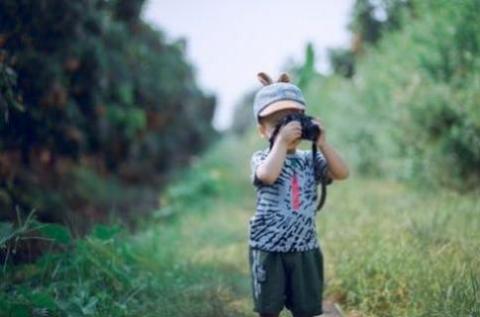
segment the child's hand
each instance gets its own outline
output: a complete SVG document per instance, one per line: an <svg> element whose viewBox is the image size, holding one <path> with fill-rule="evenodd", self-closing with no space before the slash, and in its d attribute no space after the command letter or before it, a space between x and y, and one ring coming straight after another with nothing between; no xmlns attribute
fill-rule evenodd
<svg viewBox="0 0 480 317"><path fill-rule="evenodd" d="M302 127L299 121L294 120L281 127L278 133L279 140L288 146L289 145L295 141L301 138L302 131Z"/></svg>
<svg viewBox="0 0 480 317"><path fill-rule="evenodd" d="M320 131L320 135L316 141L316 143L318 147L322 147L326 142L326 131L323 125L320 120L316 117L313 117L315 118L311 121L319 127Z"/></svg>

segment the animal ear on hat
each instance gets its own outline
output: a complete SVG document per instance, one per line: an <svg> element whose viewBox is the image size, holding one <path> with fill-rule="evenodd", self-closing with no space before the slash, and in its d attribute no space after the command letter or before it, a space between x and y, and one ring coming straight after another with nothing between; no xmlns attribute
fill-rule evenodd
<svg viewBox="0 0 480 317"><path fill-rule="evenodd" d="M283 82L287 83L290 82L290 78L289 77L286 73L282 73L277 81L278 82Z"/></svg>
<svg viewBox="0 0 480 317"><path fill-rule="evenodd" d="M257 74L257 76L260 81L264 86L269 85L273 83L272 79L265 73L263 72L261 72Z"/></svg>

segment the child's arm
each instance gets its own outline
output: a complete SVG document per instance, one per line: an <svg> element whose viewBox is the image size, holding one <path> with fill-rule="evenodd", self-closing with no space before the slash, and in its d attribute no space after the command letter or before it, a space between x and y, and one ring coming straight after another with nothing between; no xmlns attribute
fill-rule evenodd
<svg viewBox="0 0 480 317"><path fill-rule="evenodd" d="M340 156L331 145L327 143L326 138L326 131L323 124L322 125L320 121L317 117L316 120L313 120L319 127L321 131L320 137L318 139L316 143L317 147L323 154L327 162L328 169L327 172L327 176L335 180L340 180L348 178L349 174L348 167Z"/></svg>
<svg viewBox="0 0 480 317"><path fill-rule="evenodd" d="M301 124L297 121L292 121L281 128L275 140L271 150L265 159L257 168L255 172L258 178L263 182L270 185L274 183L280 174L285 160L288 146L290 143L301 137Z"/></svg>
<svg viewBox="0 0 480 317"><path fill-rule="evenodd" d="M327 162L328 169L327 172L327 176L335 180L340 180L348 178L349 172L348 168L340 156L331 145L326 142L320 145L317 145L319 149L323 154Z"/></svg>

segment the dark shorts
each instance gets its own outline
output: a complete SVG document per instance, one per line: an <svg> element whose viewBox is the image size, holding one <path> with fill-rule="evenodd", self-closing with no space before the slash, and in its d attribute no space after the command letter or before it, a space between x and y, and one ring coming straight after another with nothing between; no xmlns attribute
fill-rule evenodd
<svg viewBox="0 0 480 317"><path fill-rule="evenodd" d="M255 249L249 246L249 259L251 279L251 287L253 296L254 308L253 310L261 314L277 314L282 310L284 306L295 315L319 315L323 313L322 306L322 299L324 282L323 261L323 254L319 248L302 252L271 252Z"/></svg>

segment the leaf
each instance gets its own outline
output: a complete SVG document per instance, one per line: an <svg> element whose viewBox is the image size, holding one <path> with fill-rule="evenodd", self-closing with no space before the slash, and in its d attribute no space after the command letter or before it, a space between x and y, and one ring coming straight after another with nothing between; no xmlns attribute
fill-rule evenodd
<svg viewBox="0 0 480 317"><path fill-rule="evenodd" d="M111 239L120 232L123 230L120 226L108 226L100 224L96 224L92 230L91 237L93 237L102 240L107 240Z"/></svg>
<svg viewBox="0 0 480 317"><path fill-rule="evenodd" d="M13 226L14 225L10 222L0 222L0 247L2 247L5 242L9 239L14 231Z"/></svg>
<svg viewBox="0 0 480 317"><path fill-rule="evenodd" d="M97 298L93 296L89 298L88 302L85 306L81 307L82 313L86 315L94 315L97 310L97 308L98 298Z"/></svg>
<svg viewBox="0 0 480 317"><path fill-rule="evenodd" d="M70 233L66 227L58 224L52 224L43 224L42 225L39 229L40 231L44 236L52 239L56 242L64 244L67 244L71 242L71 238Z"/></svg>
<svg viewBox="0 0 480 317"><path fill-rule="evenodd" d="M30 309L26 305L20 304L13 304L11 308L10 315L8 316L17 317L30 317Z"/></svg>
<svg viewBox="0 0 480 317"><path fill-rule="evenodd" d="M29 298L33 305L39 308L47 308L51 310L52 310L56 309L56 305L55 301L51 296L47 294L42 292L43 293L34 293L29 295Z"/></svg>

